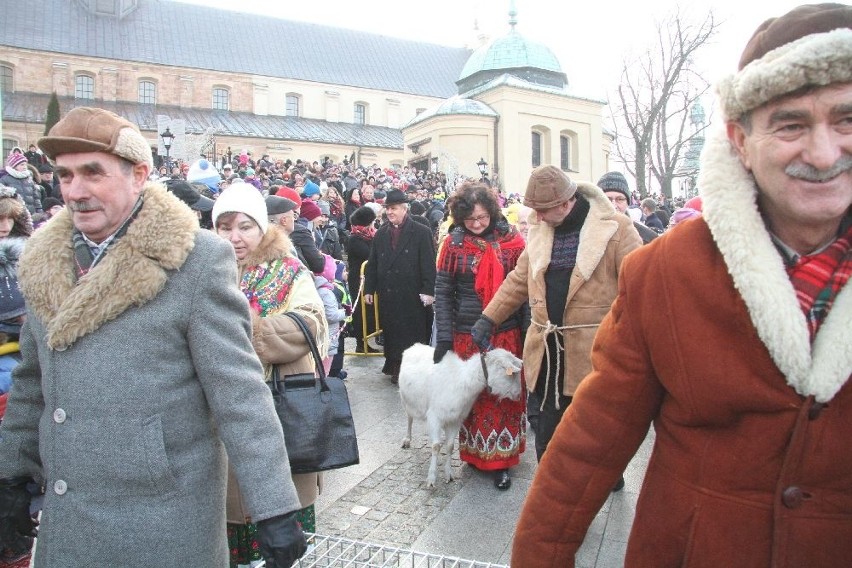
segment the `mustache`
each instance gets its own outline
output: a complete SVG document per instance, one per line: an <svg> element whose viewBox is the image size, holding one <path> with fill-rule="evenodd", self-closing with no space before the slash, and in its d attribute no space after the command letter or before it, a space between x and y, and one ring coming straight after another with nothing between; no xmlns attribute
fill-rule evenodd
<svg viewBox="0 0 852 568"><path fill-rule="evenodd" d="M67 203L68 208L75 212L82 212L93 211L102 209L102 207L99 203L87 201L83 202L70 201L72 202Z"/></svg>
<svg viewBox="0 0 852 568"><path fill-rule="evenodd" d="M833 178L852 169L852 155L844 154L828 169L822 170L806 164L791 164L785 169L785 173L790 176L799 179L812 182L823 182Z"/></svg>

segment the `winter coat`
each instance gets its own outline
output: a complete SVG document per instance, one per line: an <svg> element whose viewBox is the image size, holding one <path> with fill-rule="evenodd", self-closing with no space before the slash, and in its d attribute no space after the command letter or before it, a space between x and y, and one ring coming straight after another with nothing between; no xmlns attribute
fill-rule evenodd
<svg viewBox="0 0 852 568"><path fill-rule="evenodd" d="M84 566L228 566L225 524L226 454L237 472L250 512L259 520L293 511L300 506L290 477L283 437L259 363L250 342L250 321L247 301L236 286L236 264L231 246L210 232L200 230L194 212L158 184L148 184L143 191L144 204L126 233L91 271L75 283L71 215L65 209L31 237L19 265L19 281L30 311L19 340L24 361L14 370L14 384L0 438L0 478L29 475L45 482L46 490L35 567Z"/></svg>
<svg viewBox="0 0 852 568"><path fill-rule="evenodd" d="M337 341L342 323L346 319L346 314L339 302L334 288L334 284L322 276L314 275L314 284L323 306L324 314L328 323L328 335L330 339L330 343L328 349L328 356L331 357L337 353L338 341Z"/></svg>
<svg viewBox="0 0 852 568"><path fill-rule="evenodd" d="M21 178L16 177L7 172L0 179L0 184L10 187L15 189L17 193L23 200L29 212L32 213L42 212L42 205L40 197L41 191L36 185L31 175Z"/></svg>
<svg viewBox="0 0 852 568"><path fill-rule="evenodd" d="M474 239L481 240L467 232L462 226L454 228L443 242L439 257L435 291L435 307L436 341L441 342L452 342L454 332L468 333L482 314L482 300L475 288L475 271L481 264L483 253L467 254L466 248L470 248ZM514 269L523 248L523 239L515 229L504 219L500 219L492 230L483 237L490 243L496 241L505 246L500 250L499 256L505 275ZM524 322L524 311L523 307L499 325L498 332L520 327Z"/></svg>
<svg viewBox="0 0 852 568"><path fill-rule="evenodd" d="M369 260L366 268L364 294L379 294L379 323L384 332L384 351L388 359L400 358L403 350L417 342L428 343L431 334L432 316L432 306L423 306L419 294L434 296L436 275L435 252L431 233L429 229L405 216L396 250L391 247L391 224L387 223L377 230L372 243Z"/></svg>
<svg viewBox="0 0 852 568"><path fill-rule="evenodd" d="M653 423L657 436L639 499L626 554L625 566L783 568L848 566L852 555L852 457L848 436L852 429L852 284L844 285L811 344L807 324L782 260L755 205L755 184L720 132L709 139L702 158L702 190L704 217L686 223L630 255L622 266L619 294L593 345L593 373L583 381L548 447L526 500L514 538L512 565L535 568L571 566L590 523Z"/></svg>
<svg viewBox="0 0 852 568"><path fill-rule="evenodd" d="M615 211L603 192L592 184L578 183L578 192L589 201L590 209L580 232L580 240L575 267L572 273L563 318L557 325L569 327L561 332L564 351L562 366L564 372L563 395L572 396L583 377L591 370L590 357L592 343L599 324L608 311L617 292L618 275L623 257L643 244L629 217ZM531 215L527 246L516 267L507 277L497 294L482 313L498 324L517 311L524 301L528 300L531 313L531 323L524 342L524 369L528 390L534 391L545 352L546 328L549 321L546 298L545 274L550 263L555 229Z"/></svg>
<svg viewBox="0 0 852 568"><path fill-rule="evenodd" d="M338 229L331 221L324 227L314 229L313 233L316 246L319 251L332 257L338 260L343 260L343 248Z"/></svg>
<svg viewBox="0 0 852 568"><path fill-rule="evenodd" d="M302 261L311 272L322 272L325 262L323 255L317 248L311 229L297 221L294 225L294 231L288 236L296 250L297 254Z"/></svg>
<svg viewBox="0 0 852 568"><path fill-rule="evenodd" d="M303 266L295 278L285 302L276 309L276 314L259 318L256 313L252 313L252 343L258 356L265 367L275 364L281 377L292 374L315 372L314 362L304 335L294 322L282 313L289 311L300 313L313 335L323 357L328 351L328 325L323 314L323 305L315 287L312 275ZM284 232L275 225L271 225L258 246L247 258L239 262L241 279L251 267L271 262L289 256L292 245ZM318 473L292 474L301 507L307 507L316 501L321 481ZM266 381L271 380L271 373L266 372ZM235 517L229 511L229 519ZM231 500L229 507L234 506Z"/></svg>

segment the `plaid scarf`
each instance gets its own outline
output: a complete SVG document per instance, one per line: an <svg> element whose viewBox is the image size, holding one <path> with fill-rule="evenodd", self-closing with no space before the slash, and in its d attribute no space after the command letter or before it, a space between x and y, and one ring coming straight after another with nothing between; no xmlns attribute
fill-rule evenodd
<svg viewBox="0 0 852 568"><path fill-rule="evenodd" d="M141 194L128 217L117 230L97 249L96 255L81 232L76 227L72 233L72 244L74 248L75 256L75 274L77 281L86 274L100 262L106 255L109 249L113 247L127 231L130 225L137 216L143 205L143 199Z"/></svg>
<svg viewBox="0 0 852 568"><path fill-rule="evenodd" d="M812 342L819 327L827 315L838 293L847 283L852 273L852 227L851 224L842 236L833 243L817 254L800 256L793 265L788 265L787 271L790 278L807 321Z"/></svg>
<svg viewBox="0 0 852 568"><path fill-rule="evenodd" d="M375 234L376 230L374 226L371 224L367 226L362 226L352 225L350 233L350 237L355 236L359 237L366 241L371 241Z"/></svg>

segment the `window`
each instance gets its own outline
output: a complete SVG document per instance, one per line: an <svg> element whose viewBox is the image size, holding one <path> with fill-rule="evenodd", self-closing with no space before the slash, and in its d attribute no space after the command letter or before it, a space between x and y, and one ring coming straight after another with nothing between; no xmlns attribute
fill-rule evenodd
<svg viewBox="0 0 852 568"><path fill-rule="evenodd" d="M354 118L353 123L359 125L366 125L366 105L362 103L356 103L354 106Z"/></svg>
<svg viewBox="0 0 852 568"><path fill-rule="evenodd" d="M13 71L12 67L4 65L0 65L0 91L5 92L11 92L14 90L13 77ZM4 156L8 154L4 154Z"/></svg>
<svg viewBox="0 0 852 568"><path fill-rule="evenodd" d="M285 115L287 116L300 117L300 99L299 95L293 94L286 94L286 108Z"/></svg>
<svg viewBox="0 0 852 568"><path fill-rule="evenodd" d="M213 89L212 98L212 108L215 110L229 110L229 91L225 88L218 87Z"/></svg>
<svg viewBox="0 0 852 568"><path fill-rule="evenodd" d="M87 75L77 75L75 78L75 98L79 99L94 100L94 77Z"/></svg>
<svg viewBox="0 0 852 568"><path fill-rule="evenodd" d="M12 151L12 149L18 146L18 141L13 139L2 138L2 156L8 156Z"/></svg>
<svg viewBox="0 0 852 568"><path fill-rule="evenodd" d="M560 166L563 171L568 171L572 170L571 150L572 145L569 137L565 135L560 135Z"/></svg>
<svg viewBox="0 0 852 568"><path fill-rule="evenodd" d="M532 158L532 166L533 168L537 167L541 165L542 147L542 137L541 133L533 131L531 140Z"/></svg>
<svg viewBox="0 0 852 568"><path fill-rule="evenodd" d="M141 104L156 104L156 86L154 82L146 80L141 80L138 85L138 102Z"/></svg>

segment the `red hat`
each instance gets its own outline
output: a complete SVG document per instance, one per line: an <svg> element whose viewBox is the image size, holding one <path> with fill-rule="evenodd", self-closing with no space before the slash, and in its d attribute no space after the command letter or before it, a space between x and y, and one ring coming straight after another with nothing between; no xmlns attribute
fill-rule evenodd
<svg viewBox="0 0 852 568"><path fill-rule="evenodd" d="M285 186L279 188L276 194L277 196L282 197L289 199L293 201L297 204L297 208L302 208L302 199L298 193L293 189L289 187Z"/></svg>
<svg viewBox="0 0 852 568"><path fill-rule="evenodd" d="M302 203L300 211L300 216L308 220L308 221L312 221L322 215L322 213L319 207L316 203L311 200L307 200Z"/></svg>
<svg viewBox="0 0 852 568"><path fill-rule="evenodd" d="M684 202L684 208L689 208L697 211L701 213L703 209L703 205L701 196L696 196Z"/></svg>

